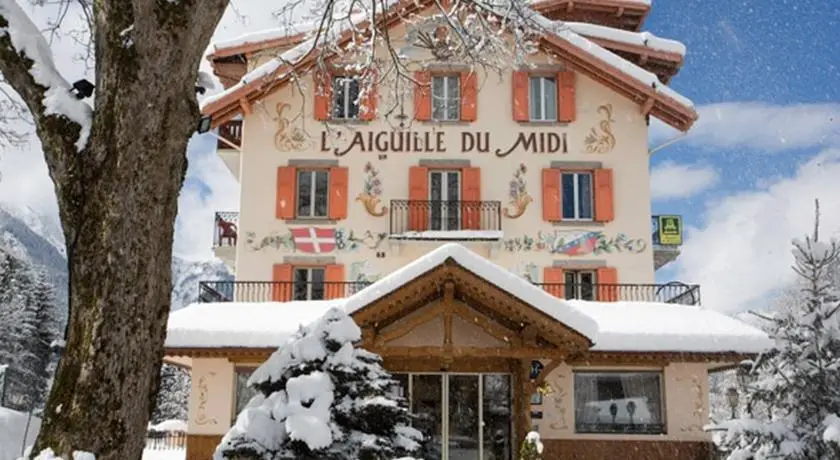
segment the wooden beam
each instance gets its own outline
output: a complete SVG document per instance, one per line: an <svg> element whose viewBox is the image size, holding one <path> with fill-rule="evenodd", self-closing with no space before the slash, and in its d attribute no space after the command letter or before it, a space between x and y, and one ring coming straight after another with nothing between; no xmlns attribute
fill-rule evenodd
<svg viewBox="0 0 840 460"><path fill-rule="evenodd" d="M541 371L536 380L536 386L538 386L545 382L547 376L564 362L563 360L553 359L548 365L544 365L543 369Z"/></svg>
<svg viewBox="0 0 840 460"><path fill-rule="evenodd" d="M490 347L461 347L455 346L450 349L442 347L429 347L387 346L376 346L370 351L385 357L403 357L408 358L439 357L446 356L456 358L491 358L496 357L528 360L537 359L565 359L566 355L564 351L529 347L510 348Z"/></svg>
<svg viewBox="0 0 840 460"><path fill-rule="evenodd" d="M653 107L655 102L655 98L653 97L649 97L642 106L640 110L641 110L642 115L646 115L645 116L649 115Z"/></svg>
<svg viewBox="0 0 840 460"><path fill-rule="evenodd" d="M504 328L494 321L485 315L477 311L470 308L465 304L461 302L454 302L454 313L467 322L478 326L489 335L501 341L512 344L514 346L521 346L522 342L515 332Z"/></svg>
<svg viewBox="0 0 840 460"><path fill-rule="evenodd" d="M402 321L392 330L378 334L375 343L376 348L383 346L388 342L395 340L408 334L415 328L422 324L432 320L436 317L443 314L443 306L439 303L434 303L420 311L417 315Z"/></svg>
<svg viewBox="0 0 840 460"><path fill-rule="evenodd" d="M520 336L524 345L529 346L536 346L536 342L538 331L538 327L534 324L530 324L523 328L520 332Z"/></svg>
<svg viewBox="0 0 840 460"><path fill-rule="evenodd" d="M239 104L242 111L246 116L252 114L252 112L251 103L245 98L243 98L239 100Z"/></svg>

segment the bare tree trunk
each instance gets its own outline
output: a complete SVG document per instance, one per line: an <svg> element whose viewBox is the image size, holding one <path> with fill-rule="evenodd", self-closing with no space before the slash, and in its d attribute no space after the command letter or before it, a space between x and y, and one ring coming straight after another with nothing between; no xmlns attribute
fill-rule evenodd
<svg viewBox="0 0 840 460"><path fill-rule="evenodd" d="M199 62L228 1L224 0L182 0L178 1L134 0L103 0L94 3L94 35L96 55L96 108L90 140L80 153L74 145L80 128L62 116L44 115L43 96L46 89L34 82L29 71L33 62L13 46L7 37L0 37L0 71L26 102L32 112L58 196L60 215L67 243L70 278L70 312L67 343L46 408L44 421L33 454L49 448L68 459L76 449L93 453L101 460L128 460L141 458L148 420L155 401L170 303L172 243L178 196L186 169L186 147L199 118L194 88ZM11 18L0 17L0 27Z"/></svg>

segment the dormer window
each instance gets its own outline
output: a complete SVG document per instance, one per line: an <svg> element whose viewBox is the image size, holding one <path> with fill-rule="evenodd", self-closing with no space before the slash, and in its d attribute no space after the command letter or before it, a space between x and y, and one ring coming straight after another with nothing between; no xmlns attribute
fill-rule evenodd
<svg viewBox="0 0 840 460"><path fill-rule="evenodd" d="M460 86L460 79L458 75L441 75L432 77L432 119L435 121L455 121L460 120L460 107L461 103Z"/></svg>
<svg viewBox="0 0 840 460"><path fill-rule="evenodd" d="M333 78L333 119L359 119L359 83L358 79L354 77L339 76Z"/></svg>

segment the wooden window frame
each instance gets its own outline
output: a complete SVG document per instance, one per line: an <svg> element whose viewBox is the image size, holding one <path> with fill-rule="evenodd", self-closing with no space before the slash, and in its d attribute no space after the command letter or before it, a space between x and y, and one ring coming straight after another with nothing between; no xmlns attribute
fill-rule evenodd
<svg viewBox="0 0 840 460"><path fill-rule="evenodd" d="M295 196L294 211L295 219L318 220L330 220L330 201L331 187L330 168L326 167L295 167ZM314 177L317 172L325 172L327 176L327 182L326 201L325 205L326 213L324 216L317 216L313 215L305 216L299 214L300 188L300 173L307 172L312 174L313 178L311 196L311 214L314 214L315 206L315 184Z"/></svg>
<svg viewBox="0 0 840 460"><path fill-rule="evenodd" d="M595 218L596 214L595 210L596 202L595 169L572 169L558 168L560 175L560 184L561 198L559 203L561 220L564 222L583 222L581 223L597 222ZM564 214L562 194L563 190L563 176L566 174L574 174L576 179L574 183L575 213L577 215L579 211L579 204L577 199L579 194L579 184L577 179L577 175L586 174L590 176L590 202L589 207L591 216L588 218L581 218L577 216L573 217L566 217Z"/></svg>
<svg viewBox="0 0 840 460"><path fill-rule="evenodd" d="M577 407L573 405L573 415L574 433L577 435L616 436L660 436L668 434L668 416L666 394L666 382L664 369L660 368L653 369L651 368L635 369L629 368L594 368L596 369L574 367L572 370L572 398L574 402L578 399L575 379L576 375L581 374L657 374L659 382L659 398L660 422L661 430L654 432L650 431L646 431L635 433L623 431L579 431L577 420Z"/></svg>
<svg viewBox="0 0 840 460"><path fill-rule="evenodd" d="M461 90L462 81L460 73L441 71L430 71L430 81L429 86L431 105L431 121L437 123L447 123L460 122L462 119L461 107L463 96ZM434 91L435 79L438 78L443 78L445 82L449 78L455 78L457 81L458 93L458 97L455 102L457 110L457 116L452 119L439 119L434 117L436 100ZM448 94L448 85L444 84L444 92ZM444 107L443 113L447 114L447 107ZM447 95L445 95L443 100L448 101Z"/></svg>
<svg viewBox="0 0 840 460"><path fill-rule="evenodd" d="M534 71L536 72L528 72L528 108L529 122L538 123L557 123L559 119L559 80L556 73ZM545 98L544 83L545 79L553 79L555 88L555 96L552 100L555 110L555 114L553 119L547 119L544 117L545 113ZM534 102L531 98L532 94L531 87L533 79L540 79L540 95L542 99L541 108L543 118L535 119L532 112L534 106Z"/></svg>
<svg viewBox="0 0 840 460"><path fill-rule="evenodd" d="M322 300L326 299L326 288L327 284L326 275L326 265L316 264L292 264L292 278L291 282L293 291L292 292L292 297L291 301L301 301ZM298 270L306 270L307 274L306 289L306 299L294 299L294 290L296 282L295 275ZM312 286L314 282L312 280L312 274L313 270L321 270L323 273L322 279L323 297L320 299L312 299Z"/></svg>
<svg viewBox="0 0 840 460"><path fill-rule="evenodd" d="M580 296L573 297L569 297L569 290L570 286L567 285L564 290L564 297L569 300L599 301L598 290L598 282L597 269L593 268L577 268L571 269L563 268L564 283L565 285L565 276L568 274L572 274L575 278L575 282L572 286L576 295L579 294L577 287L583 285L579 279L581 274L591 274L592 278L591 288L592 298L588 299L585 299Z"/></svg>
<svg viewBox="0 0 840 460"><path fill-rule="evenodd" d="M361 120L361 97L355 102L356 108L356 113L354 117L350 117L346 116L349 108L353 102L349 100L349 92L350 84L344 84L344 104L342 112L346 115L341 117L336 117L336 111L337 107L336 102L337 86L339 81L344 80L348 80L356 83L357 87L357 91L361 94L361 84L358 75L350 73L330 73L330 82L332 91L330 117L332 120L341 121L357 121Z"/></svg>

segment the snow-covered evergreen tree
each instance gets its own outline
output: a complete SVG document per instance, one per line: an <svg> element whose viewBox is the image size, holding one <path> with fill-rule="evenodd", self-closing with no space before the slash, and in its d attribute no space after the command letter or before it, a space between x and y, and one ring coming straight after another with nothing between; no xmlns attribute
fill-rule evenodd
<svg viewBox="0 0 840 460"><path fill-rule="evenodd" d="M156 424L168 420L176 420L187 421L187 409L191 380L188 372L176 366L168 364L163 364L161 368L160 385L155 409L152 415L151 423Z"/></svg>
<svg viewBox="0 0 840 460"><path fill-rule="evenodd" d="M410 416L403 402L389 391L397 384L383 368L380 356L352 346L361 338L361 330L343 310L333 308L311 327L302 327L296 336L278 350L253 373L248 383L259 391L238 417L234 427L224 437L215 454L215 459L232 458L250 458L270 460L346 460L388 460L408 456L419 450L420 432L410 427Z"/></svg>
<svg viewBox="0 0 840 460"><path fill-rule="evenodd" d="M50 345L57 335L57 319L58 311L53 289L41 271L34 268L28 260L15 252L0 247L0 364L7 364L22 376L25 390L25 407L30 408L39 408L44 404L49 378L51 355Z"/></svg>
<svg viewBox="0 0 840 460"><path fill-rule="evenodd" d="M720 445L729 455L729 460L768 459L823 460L840 458L840 352L840 299L834 271L840 257L840 250L836 242L826 243L818 240L818 224L813 236L793 243L794 267L802 293L801 300L791 303L772 315L761 315L768 323L768 331L776 343L774 349L758 358L749 371L744 387L747 409L745 417L717 424L709 428L722 431Z"/></svg>

